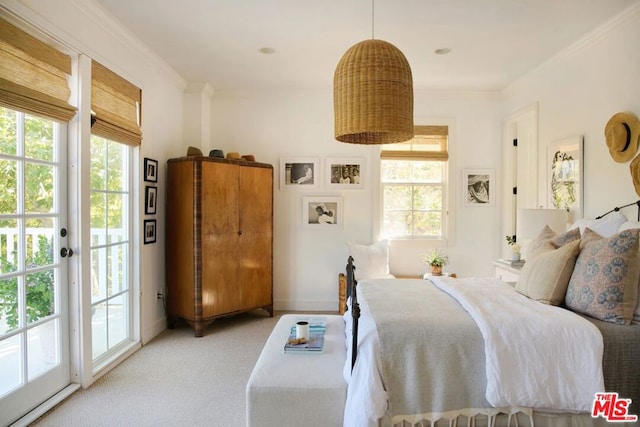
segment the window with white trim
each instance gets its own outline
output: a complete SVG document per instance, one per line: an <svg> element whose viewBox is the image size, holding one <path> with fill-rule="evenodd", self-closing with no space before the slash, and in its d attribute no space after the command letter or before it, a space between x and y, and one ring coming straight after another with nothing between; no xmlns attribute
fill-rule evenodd
<svg viewBox="0 0 640 427"><path fill-rule="evenodd" d="M447 221L447 198L448 126L416 126L414 138L406 142L384 145L381 155L382 217L381 226L381 238L422 239L446 239Z"/></svg>

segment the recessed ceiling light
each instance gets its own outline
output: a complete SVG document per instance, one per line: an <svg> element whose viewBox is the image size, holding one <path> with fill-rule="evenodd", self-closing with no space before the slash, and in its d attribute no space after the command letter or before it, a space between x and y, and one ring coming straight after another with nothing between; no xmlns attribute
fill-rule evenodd
<svg viewBox="0 0 640 427"><path fill-rule="evenodd" d="M270 47L264 47L259 49L259 52L263 54L271 54L275 53L275 49Z"/></svg>
<svg viewBox="0 0 640 427"><path fill-rule="evenodd" d="M450 53L451 51L451 49L449 48L440 48L435 50L435 53L439 55L445 55Z"/></svg>

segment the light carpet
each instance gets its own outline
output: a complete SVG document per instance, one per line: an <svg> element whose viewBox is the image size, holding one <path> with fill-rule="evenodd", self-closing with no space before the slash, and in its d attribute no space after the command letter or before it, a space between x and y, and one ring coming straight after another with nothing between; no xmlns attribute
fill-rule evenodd
<svg viewBox="0 0 640 427"><path fill-rule="evenodd" d="M195 339L192 329L181 322L172 330L166 330L88 388L78 391L31 425L64 427L123 426L172 426L206 427L246 426L245 388L249 377L266 340L282 313L277 311L271 319L265 311L260 310L217 320L206 328L204 337Z"/></svg>

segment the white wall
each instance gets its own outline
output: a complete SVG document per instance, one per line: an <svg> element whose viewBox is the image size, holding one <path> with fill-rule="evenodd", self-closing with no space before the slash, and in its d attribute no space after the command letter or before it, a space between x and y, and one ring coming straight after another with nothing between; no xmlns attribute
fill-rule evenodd
<svg viewBox="0 0 640 427"><path fill-rule="evenodd" d="M640 115L640 50L633 48L633 42L640 40L640 13L637 6L625 15L573 48L563 52L516 82L501 94L489 93L415 92L415 123L441 118L456 124L452 134L451 157L452 213L455 217L454 239L447 249L452 261L449 270L464 276L491 275L491 261L499 255L503 238L500 231L502 196L498 193L493 207L467 208L462 206L461 175L464 168L488 168L496 170L496 188L502 188L501 158L502 119L523 107L539 102L539 157L543 160L548 142L577 134L585 136L585 214L592 217L618 205L636 200L627 165L616 164L609 157L603 138L604 125L612 114L626 109ZM337 143L333 137L332 90L218 93L214 88L211 104L210 145L201 147L205 152L212 148L255 155L257 160L273 164L275 173L274 295L277 309L335 309L337 302L337 274L343 270L346 260L346 241L369 243L374 241L378 190L375 167L378 163L377 148ZM127 33L114 24L90 2L75 0L64 1L10 0L5 2L31 23L38 26L74 49L88 54L141 87L143 91L143 142L139 158L150 157L159 160L159 206L163 205L167 158L185 155L189 141L183 141L184 135L207 135L201 126L191 132L183 128L184 82ZM310 192L295 190L282 191L278 188L279 160L281 156L366 157L369 173L364 190L328 191L322 187ZM164 211L158 211L158 243L141 247L140 278L142 297L142 340L147 341L165 327L164 312L154 295L164 282ZM302 195L340 195L344 196L344 229L330 233L301 229ZM397 273L418 274L425 270L418 257L428 249L423 243L414 242L403 249L394 243L392 250L392 270ZM540 200L546 200L545 163L540 160L539 183ZM138 199L143 207L143 185Z"/></svg>
<svg viewBox="0 0 640 427"><path fill-rule="evenodd" d="M275 309L311 310L335 310L337 306L337 273L344 271L347 255L346 241L368 244L375 241L375 224L379 187L377 169L379 165L379 147L338 143L334 138L333 97L332 88L311 91L213 92L211 145L205 149L216 148L254 155L258 161L274 165L275 184L274 201L274 295ZM451 206L456 215L455 241L450 242L447 251L452 259L448 270L467 275L491 275L491 260L498 256L500 199L490 208L462 208L461 189L461 176L463 168L492 168L499 180L500 111L497 93L456 93L415 91L415 124L423 124L438 118L454 123L451 151L451 173L454 197ZM317 189L309 190L302 188L281 190L279 186L280 160L283 156L307 157L312 156L321 158L321 170L324 175L323 161L327 157L365 157L367 165L364 190L328 191L323 182ZM302 196L340 196L344 197L344 228L334 231L302 229ZM395 242L391 251L391 270L400 274L421 274L427 271L419 256L429 250L425 242L411 242L403 249Z"/></svg>
<svg viewBox="0 0 640 427"><path fill-rule="evenodd" d="M615 163L609 155L604 136L605 125L613 114L623 111L630 111L640 117L640 49L634 47L640 40L640 5L636 4L601 28L585 37L582 41L561 52L541 66L520 79L504 91L503 115L508 115L522 107L537 101L539 109L539 158L538 184L539 200L546 200L547 178L546 150L548 143L576 135L584 135L584 217L595 217L617 206L635 202L639 197L634 190L628 164ZM630 218L635 220L637 210L633 206L622 211Z"/></svg>
<svg viewBox="0 0 640 427"><path fill-rule="evenodd" d="M113 20L91 1L64 0L6 0L3 5L21 20L47 34L70 52L83 53L106 66L141 88L143 93L142 110L142 123L143 141L139 151L139 167L141 171L144 158L148 157L159 161L158 188L158 206L164 206L164 187L166 183L166 159L184 154L182 120L184 80ZM138 227L142 227L142 219L157 219L158 236L156 244L143 245L139 241L140 251L139 270L136 266L134 280L140 284L141 324L141 341L146 342L166 328L166 318L162 303L156 299L156 293L164 287L164 217L164 209L159 208L156 216L144 216L144 183L141 178L134 184L140 187L136 195L140 205L141 218ZM83 252L79 252L79 257L73 259L80 260Z"/></svg>

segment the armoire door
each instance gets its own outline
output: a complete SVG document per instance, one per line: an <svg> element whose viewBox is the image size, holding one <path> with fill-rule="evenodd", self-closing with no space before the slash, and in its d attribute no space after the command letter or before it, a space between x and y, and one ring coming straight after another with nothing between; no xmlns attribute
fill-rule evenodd
<svg viewBox="0 0 640 427"><path fill-rule="evenodd" d="M238 164L202 162L201 199L202 294L202 318L207 318L226 313L237 311L240 305L241 297L238 288L238 260L240 255L238 245L239 233L238 204L239 169Z"/></svg>
<svg viewBox="0 0 640 427"><path fill-rule="evenodd" d="M239 214L240 236L239 240L240 284L241 301L244 308L251 308L268 306L272 305L272 273L273 209L272 195L273 181L273 168L241 166L239 178Z"/></svg>

